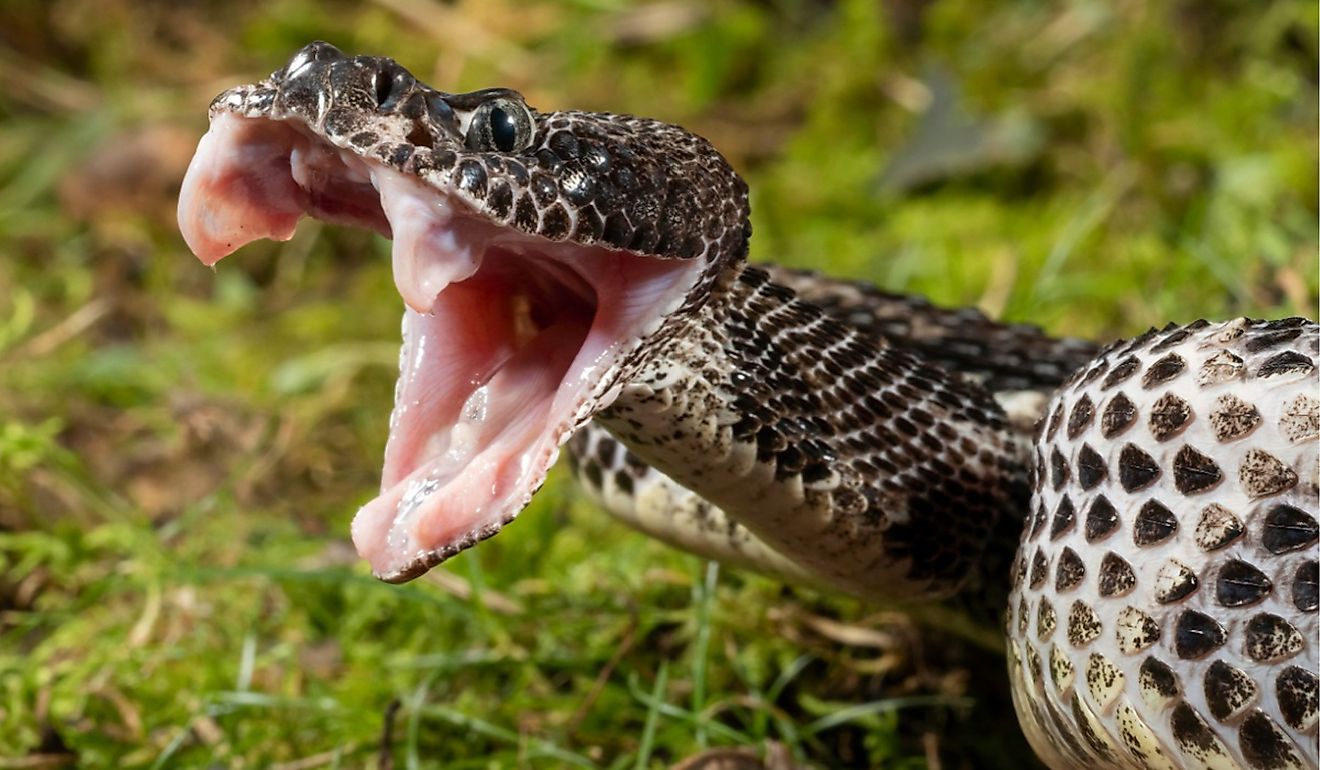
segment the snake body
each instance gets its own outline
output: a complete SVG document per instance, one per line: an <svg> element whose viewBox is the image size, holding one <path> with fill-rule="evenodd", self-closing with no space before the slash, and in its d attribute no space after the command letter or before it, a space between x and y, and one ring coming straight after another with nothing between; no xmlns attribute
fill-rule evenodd
<svg viewBox="0 0 1320 770"><path fill-rule="evenodd" d="M1054 766L1304 768L1316 764L1317 527L1315 515L1319 399L1314 375L1320 337L1315 324L1296 318L1270 322L1242 319L1220 324L1192 323L1111 346L1055 393L1036 446L1034 506L1018 550L1009 615L1010 668L1019 715L1037 752Z"/></svg>
<svg viewBox="0 0 1320 770"><path fill-rule="evenodd" d="M395 237L395 276L407 304L404 357L383 494L360 513L353 536L383 579L405 580L499 530L528 500L566 440L578 474L612 512L637 527L699 553L878 601L953 598L986 617L1004 618L1015 702L1025 731L1041 758L1054 767L1316 767L1316 674L1317 325L1300 319L1171 327L1106 349L811 273L748 265L748 188L711 145L676 126L623 115L534 111L508 89L452 95L430 89L389 58L348 56L317 42L261 83L228 90L211 104L214 141L204 140L181 196L180 221L191 246L209 263L257 236L288 237L302 213L376 228ZM433 361L493 344L509 352L466 384L444 381L432 405L418 371L443 379ZM465 317L490 311L461 297L501 303L504 288L522 298L487 319L508 332L493 343L465 328ZM517 386L510 369L561 378L512 409L499 395ZM445 428L418 438L411 421L426 419ZM534 432L520 427L523 412L545 416ZM603 328L610 344L591 348ZM1033 446L1030 426L1045 416Z"/></svg>

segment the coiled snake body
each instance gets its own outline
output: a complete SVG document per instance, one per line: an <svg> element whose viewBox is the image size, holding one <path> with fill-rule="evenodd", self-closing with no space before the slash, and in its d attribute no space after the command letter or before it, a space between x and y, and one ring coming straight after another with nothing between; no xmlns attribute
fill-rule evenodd
<svg viewBox="0 0 1320 770"><path fill-rule="evenodd" d="M404 581L497 531L524 507L569 439L577 474L616 516L689 550L874 600L954 597L972 612L1007 620L1010 673L1022 727L1039 755L1054 767L1316 767L1317 704L1317 325L1302 319L1178 325L1098 352L1095 346L799 271L745 265L750 234L746 186L711 145L675 126L625 115L531 111L516 92L498 89L462 94L435 92L388 58L348 56L315 42L266 80L220 94L180 196L180 226L189 245L208 265L257 237L288 238L303 214L374 229L394 239L394 279L405 302L404 345L380 496L362 508L352 526L355 544L383 580ZM1033 445L1029 426L1045 416Z"/></svg>

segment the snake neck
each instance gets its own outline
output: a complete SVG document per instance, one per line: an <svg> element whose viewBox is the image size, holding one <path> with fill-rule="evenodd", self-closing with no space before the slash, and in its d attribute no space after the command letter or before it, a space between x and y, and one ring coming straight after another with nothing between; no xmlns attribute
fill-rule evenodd
<svg viewBox="0 0 1320 770"><path fill-rule="evenodd" d="M643 460L721 508L775 550L790 557L826 584L873 601L908 601L951 595L963 586L1002 585L1021 523L1004 520L1026 507L1027 453L1000 406L983 388L834 319L752 265L728 269L700 310L661 329L611 406L597 416L598 421ZM1003 550L1004 559L986 558L986 553Z"/></svg>

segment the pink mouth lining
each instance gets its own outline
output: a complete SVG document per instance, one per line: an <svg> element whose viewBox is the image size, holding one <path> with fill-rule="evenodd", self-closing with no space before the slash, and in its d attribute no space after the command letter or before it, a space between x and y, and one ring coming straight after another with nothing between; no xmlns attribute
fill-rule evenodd
<svg viewBox="0 0 1320 770"><path fill-rule="evenodd" d="M211 264L256 238L288 239L303 214L393 235L394 279L406 304L400 370L379 495L360 509L352 526L354 543L381 579L402 582L498 530L527 504L570 434L614 397L610 389L619 363L681 303L703 268L698 260L666 260L599 247L549 241L488 222L452 194L429 187L411 177L332 146L290 123L220 114L200 143L180 193L179 222L185 240L203 263Z"/></svg>

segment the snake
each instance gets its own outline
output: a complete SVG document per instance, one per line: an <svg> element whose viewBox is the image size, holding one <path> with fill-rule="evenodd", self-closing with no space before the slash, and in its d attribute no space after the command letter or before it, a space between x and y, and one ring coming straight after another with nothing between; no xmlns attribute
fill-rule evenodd
<svg viewBox="0 0 1320 770"><path fill-rule="evenodd" d="M288 240L303 216L373 231L391 239L393 279L403 301L402 350L379 494L356 512L352 542L380 580L404 582L502 530L527 505L564 449L574 478L612 515L664 541L701 555L878 603L945 602L1001 633L1014 707L1033 751L1052 768L1314 768L1317 764L1317 527L1320 325L1303 318L1173 324L1105 347L810 271L750 262L749 187L712 144L673 124L620 114L535 110L510 88L450 94L427 86L391 58L350 55L315 41L265 79L220 93L179 193L179 224L187 246L208 266L258 238Z"/></svg>

